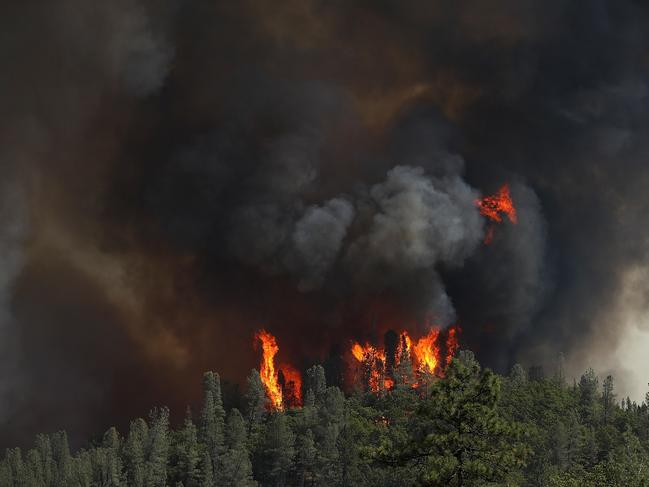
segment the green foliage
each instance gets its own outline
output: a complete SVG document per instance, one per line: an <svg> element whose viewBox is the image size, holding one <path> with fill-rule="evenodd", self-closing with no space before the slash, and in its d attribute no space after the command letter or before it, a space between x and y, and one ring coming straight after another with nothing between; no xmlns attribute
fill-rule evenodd
<svg viewBox="0 0 649 487"><path fill-rule="evenodd" d="M221 487L285 486L290 487L405 487L409 486L642 487L649 486L649 399L640 405L626 399L618 404L612 376L600 382L591 368L574 385L566 386L562 365L548 378L536 367L528 377L521 365L515 365L507 378L481 368L470 352L461 352L441 378L427 376L419 388L412 388L413 370L404 356L392 372L396 387L378 394L356 392L347 398L338 387L328 387L322 366L311 367L305 374L305 399L303 408L270 414L258 371L251 372L243 399L244 415L234 408L225 417L219 376L209 371L203 379L203 402L198 425L194 424L190 411L177 429L171 429L168 409L153 409L148 420L134 419L125 438L113 427L106 432L100 442L71 454L65 432L38 436L31 450L8 449L0 461L0 487Z"/></svg>

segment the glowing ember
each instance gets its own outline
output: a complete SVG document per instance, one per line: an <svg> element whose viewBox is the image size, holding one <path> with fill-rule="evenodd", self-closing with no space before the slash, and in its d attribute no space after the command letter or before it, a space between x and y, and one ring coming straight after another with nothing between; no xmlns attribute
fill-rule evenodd
<svg viewBox="0 0 649 487"><path fill-rule="evenodd" d="M502 222L502 214L505 214L512 223L517 223L517 214L510 195L509 185L505 183L496 194L479 199L475 202L478 207L481 214L493 221L498 222Z"/></svg>
<svg viewBox="0 0 649 487"><path fill-rule="evenodd" d="M487 196L475 201L476 206L479 208L480 214L486 217L493 222L502 222L504 213L512 223L517 224L517 213L510 195L509 184L504 184L495 195ZM491 224L487 229L483 244L488 245L492 243L494 235L494 228Z"/></svg>
<svg viewBox="0 0 649 487"><path fill-rule="evenodd" d="M261 342L262 350L262 358L260 366L260 376L272 409L278 410L282 410L283 394L279 383L274 361L275 357L279 350L275 337L263 329L256 333L256 338Z"/></svg>
<svg viewBox="0 0 649 487"><path fill-rule="evenodd" d="M376 348L369 344L362 346L358 343L354 341L351 351L355 359L363 364L365 379L371 392L378 392L383 387L392 387L391 379L385 377L385 352Z"/></svg>
<svg viewBox="0 0 649 487"><path fill-rule="evenodd" d="M434 328L426 335L418 340L414 347L414 354L421 372L435 373L438 365L440 352L437 342L439 334L439 329Z"/></svg>
<svg viewBox="0 0 649 487"><path fill-rule="evenodd" d="M462 330L458 327L449 327L446 343L446 366L449 366L455 354L459 347L458 334Z"/></svg>
<svg viewBox="0 0 649 487"><path fill-rule="evenodd" d="M284 380L284 384L282 385L283 393L283 403L290 407L298 407L302 406L302 380L300 372L292 366L288 364L282 364L280 367Z"/></svg>

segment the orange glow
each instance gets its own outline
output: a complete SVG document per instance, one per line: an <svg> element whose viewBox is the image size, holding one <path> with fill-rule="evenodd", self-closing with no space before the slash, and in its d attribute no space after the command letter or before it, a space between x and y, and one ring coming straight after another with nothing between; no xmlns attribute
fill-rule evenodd
<svg viewBox="0 0 649 487"><path fill-rule="evenodd" d="M270 403L271 409L278 410L282 410L283 395L279 383L274 361L276 355L279 351L279 347L274 336L263 329L256 333L256 338L261 342L262 348L262 358L260 366L260 376Z"/></svg>
<svg viewBox="0 0 649 487"><path fill-rule="evenodd" d="M363 347L358 342L354 342L351 350L352 354L356 360L364 365L368 387L373 392L379 392L381 386L386 387L391 379L385 377L385 352L376 348L368 343Z"/></svg>
<svg viewBox="0 0 649 487"><path fill-rule="evenodd" d="M396 368L404 358L412 362L415 373L415 380L410 386L417 389L423 382L427 373L442 378L446 368L450 363L459 346L458 334L461 331L459 327L455 326L448 329L446 336L445 348L439 343L441 332L439 328L431 328L428 334L414 341L406 330L400 333L395 352L394 367ZM367 343L363 346L357 342L353 342L350 351L355 360L363 365L363 379L368 389L372 392L378 393L382 390L388 390L396 386L392 370L387 370L385 351ZM442 351L446 352L444 362L442 362Z"/></svg>
<svg viewBox="0 0 649 487"><path fill-rule="evenodd" d="M485 245L489 245L492 243L494 235L494 228L491 224L487 229L484 240L483 241Z"/></svg>
<svg viewBox="0 0 649 487"><path fill-rule="evenodd" d="M440 350L437 341L439 334L439 329L433 327L430 332L424 337L420 338L414 346L414 352L418 365L419 370L422 372L436 373L435 372L439 363Z"/></svg>
<svg viewBox="0 0 649 487"><path fill-rule="evenodd" d="M446 343L446 366L449 366L455 354L459 347L458 333L462 330L458 327L454 326L454 327L449 328Z"/></svg>
<svg viewBox="0 0 649 487"><path fill-rule="evenodd" d="M260 365L260 376L269 400L269 409L280 411L287 407L300 407L302 404L302 380L300 372L289 364L283 364L278 369L275 365L275 357L280 350L275 337L267 331L262 329L256 333L255 338L261 343L262 349L262 357Z"/></svg>
<svg viewBox="0 0 649 487"><path fill-rule="evenodd" d="M409 358L412 346L412 342L410 337L407 331L403 331L399 337L399 341L397 347L395 359L395 365L399 364L401 360L403 355L406 354Z"/></svg>
<svg viewBox="0 0 649 487"><path fill-rule="evenodd" d="M504 184L495 195L487 196L477 200L475 202L478 207L481 214L493 221L498 222L502 222L502 214L505 214L512 223L517 223L517 214L510 195L509 184Z"/></svg>
<svg viewBox="0 0 649 487"><path fill-rule="evenodd" d="M300 372L292 366L288 364L282 364L280 367L284 379L283 392L283 403L290 407L302 407L302 380Z"/></svg>
<svg viewBox="0 0 649 487"><path fill-rule="evenodd" d="M512 201L508 184L504 184L495 195L488 196L475 200L475 204L479 209L480 214L486 217L493 222L502 222L503 218L503 213L514 225L518 222L516 209ZM490 245L494 237L494 226L489 224L483 241L485 245Z"/></svg>
<svg viewBox="0 0 649 487"><path fill-rule="evenodd" d="M365 352L363 348L359 343L355 342L354 343L351 350L351 351L353 355L356 359L357 361L362 362L365 354Z"/></svg>

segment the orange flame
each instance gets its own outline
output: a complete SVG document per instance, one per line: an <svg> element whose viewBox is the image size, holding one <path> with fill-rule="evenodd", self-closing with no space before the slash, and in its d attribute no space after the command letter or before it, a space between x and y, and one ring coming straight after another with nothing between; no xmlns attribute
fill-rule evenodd
<svg viewBox="0 0 649 487"><path fill-rule="evenodd" d="M418 340L414 347L414 354L417 360L419 369L422 372L435 373L438 365L440 352L437 342L439 334L439 329L433 327L428 334Z"/></svg>
<svg viewBox="0 0 649 487"><path fill-rule="evenodd" d="M438 328L431 328L428 334L418 339L415 344L406 330L400 334L395 353L395 362L393 366L397 367L404 358L408 359L412 362L417 376L411 386L416 389L422 384L423 374L432 374L442 378L445 369L450 363L459 346L458 334L462 330L456 326L448 329L445 346L445 362L441 362L442 349L439 340L441 332ZM364 347L357 342L352 342L351 354L364 368L364 379L369 390L376 393L382 389L387 391L395 386L393 371L387 371L385 351L366 343Z"/></svg>
<svg viewBox="0 0 649 487"><path fill-rule="evenodd" d="M505 214L512 223L517 223L517 214L510 195L509 184L504 184L495 195L487 196L477 200L475 202L478 207L481 214L493 221L498 222L502 221L502 214Z"/></svg>
<svg viewBox="0 0 649 487"><path fill-rule="evenodd" d="M455 354L459 347L458 333L462 330L458 327L449 327L446 343L446 366L449 366Z"/></svg>
<svg viewBox="0 0 649 487"><path fill-rule="evenodd" d="M271 409L282 410L283 408L282 401L283 403L282 391L278 379L278 373L276 372L274 360L276 355L279 351L279 347L274 336L263 329L256 333L256 338L261 342L262 348L262 357L260 367L260 376L270 403Z"/></svg>
<svg viewBox="0 0 649 487"><path fill-rule="evenodd" d="M366 369L368 387L373 392L379 392L382 386L385 388L392 388L391 379L385 377L385 352L376 348L369 344L362 346L357 342L354 342L351 350L352 354L357 361L363 364Z"/></svg>
<svg viewBox="0 0 649 487"><path fill-rule="evenodd" d="M486 217L493 222L502 222L503 219L502 214L506 215L510 221L515 224L518 222L516 209L512 201L508 184L504 184L495 195L488 196L475 200L475 204L479 209L480 214ZM494 228L491 224L487 229L484 241L485 246L492 243L494 235Z"/></svg>

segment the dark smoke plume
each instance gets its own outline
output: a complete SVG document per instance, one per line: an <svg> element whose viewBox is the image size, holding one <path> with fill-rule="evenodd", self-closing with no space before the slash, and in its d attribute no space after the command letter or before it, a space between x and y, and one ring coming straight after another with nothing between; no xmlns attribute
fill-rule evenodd
<svg viewBox="0 0 649 487"><path fill-rule="evenodd" d="M562 351L576 371L605 346L613 348L625 328L617 313L629 271L640 277L646 264L647 167L649 8L633 0L563 1L323 1L241 2L120 0L106 3L66 1L5 2L0 12L0 264L0 366L0 435L2 446L29 441L35 432L67 428L75 442L162 402L179 411L198 396L200 372L209 368L237 381L256 363L252 331L263 326L278 336L281 357L297 364L327 360L331 348L346 349L350 339L377 339L390 328L424 330L429 323L461 325L464 340L485 364L504 372L515 361L551 365ZM487 224L473 202L508 181L520 222L496 225L492 245L483 245Z"/></svg>

